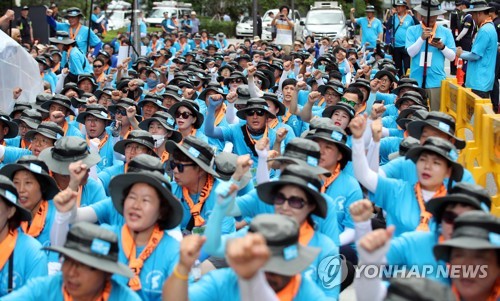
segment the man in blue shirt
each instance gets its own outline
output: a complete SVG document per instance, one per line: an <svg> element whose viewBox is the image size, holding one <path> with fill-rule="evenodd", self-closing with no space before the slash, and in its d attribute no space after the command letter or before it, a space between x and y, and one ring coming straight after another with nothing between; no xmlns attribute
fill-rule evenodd
<svg viewBox="0 0 500 301"><path fill-rule="evenodd" d="M359 18L354 19L355 8L351 8L350 15L351 22L354 24L358 24L361 28L361 33L362 45L369 42L369 47L375 48L377 41L382 41L383 27L382 23L379 19L375 17L375 8L371 5L367 5L365 11L367 16Z"/></svg>
<svg viewBox="0 0 500 301"><path fill-rule="evenodd" d="M390 21L389 28L392 28L393 36L391 40L391 43L394 48L393 52L394 60L396 67L399 71L399 77L404 76L410 66L410 58L406 50L405 44L406 40L406 32L409 27L419 23L417 19L407 13L408 7L406 0L398 0L393 6L396 8L397 14L392 15L389 21Z"/></svg>
<svg viewBox="0 0 500 301"><path fill-rule="evenodd" d="M489 98L490 93L493 88L493 84L495 79L495 65L497 53L497 47L498 39L495 27L489 15L490 8L487 2L483 1L472 1L470 9L464 10L464 12L471 12L473 19L479 28L470 52L463 51L461 47L457 48L457 56L465 60L469 61L468 66L468 70L465 85L467 88L471 88L474 93L483 98Z"/></svg>

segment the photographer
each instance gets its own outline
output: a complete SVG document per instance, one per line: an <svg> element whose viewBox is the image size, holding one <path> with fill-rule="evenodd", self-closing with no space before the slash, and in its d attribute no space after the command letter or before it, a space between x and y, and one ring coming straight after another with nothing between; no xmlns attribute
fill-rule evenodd
<svg viewBox="0 0 500 301"><path fill-rule="evenodd" d="M281 6L278 14L274 18L270 26L276 27L276 36L275 43L281 46L287 55L290 53L293 42L293 34L294 23L288 18L289 12L289 6Z"/></svg>

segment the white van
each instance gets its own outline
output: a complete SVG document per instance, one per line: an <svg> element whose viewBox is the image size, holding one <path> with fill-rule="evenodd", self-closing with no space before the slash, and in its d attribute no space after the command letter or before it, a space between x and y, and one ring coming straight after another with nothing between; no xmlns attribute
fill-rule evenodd
<svg viewBox="0 0 500 301"><path fill-rule="evenodd" d="M278 15L279 10L277 9L273 9L266 11L262 18L262 27L263 25L262 39L267 41L271 41L272 39L272 29L271 25L272 19L269 15L269 13L273 12L275 17L277 13ZM288 17L294 22L294 27L295 39L302 39L302 27L299 23L301 22L301 18L300 14L298 10L295 10L294 13L293 18L290 18L291 10Z"/></svg>
<svg viewBox="0 0 500 301"><path fill-rule="evenodd" d="M164 13L167 12L170 18L172 14L176 14L179 22L184 14L190 15L192 8L192 3L187 3L172 1L163 1L161 2L153 2L154 7L153 7L148 16L145 20L148 27L161 27L161 23L164 19Z"/></svg>

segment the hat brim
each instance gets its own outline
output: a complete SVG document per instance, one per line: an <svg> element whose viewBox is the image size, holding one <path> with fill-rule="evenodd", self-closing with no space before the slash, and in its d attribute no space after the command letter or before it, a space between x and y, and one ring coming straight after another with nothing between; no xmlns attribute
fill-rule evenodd
<svg viewBox="0 0 500 301"><path fill-rule="evenodd" d="M268 118L269 118L273 119L277 117L267 109L266 109L261 106L248 106L237 111L236 113L237 117L243 120L246 120L246 111L249 111L254 109L258 109L263 110L268 114Z"/></svg>
<svg viewBox="0 0 500 301"><path fill-rule="evenodd" d="M336 110L342 110L346 112L347 112L350 117L350 119L352 119L356 116L353 115L353 112L349 111L348 109L341 105L332 105L334 106L329 106L324 109L322 113L322 117L331 118Z"/></svg>
<svg viewBox="0 0 500 301"><path fill-rule="evenodd" d="M28 221L28 222L32 220L32 216L31 212L20 205L21 204L11 202L4 197L3 195L0 195L0 198L5 202L12 205L12 206L16 207L16 211L15 215L18 215L21 221ZM2 194L4 190L2 188Z"/></svg>
<svg viewBox="0 0 500 301"><path fill-rule="evenodd" d="M492 9L492 7L488 6L485 7L473 8L464 9L463 11L464 13L473 12L488 11Z"/></svg>
<svg viewBox="0 0 500 301"><path fill-rule="evenodd" d="M152 117L147 119L140 122L139 124L139 128L143 130L148 131L149 130L149 126L153 120L157 122L168 131L172 132L171 136L167 139L177 142L180 142L182 139L182 134L178 131L161 120L155 117Z"/></svg>
<svg viewBox="0 0 500 301"><path fill-rule="evenodd" d="M48 100L42 104L41 107L46 110L50 111L50 105L53 104L57 104L62 106L66 108L68 111L70 115L75 115L75 114L71 108L71 104L67 104L61 101L55 100Z"/></svg>
<svg viewBox="0 0 500 301"><path fill-rule="evenodd" d="M319 175L324 175L330 178L331 174L332 173L328 170L319 166L313 166L306 163L305 161L295 158L283 156L282 156L271 159L268 159L267 162L273 162L288 163L292 162L294 164L300 165L310 169L314 174Z"/></svg>
<svg viewBox="0 0 500 301"><path fill-rule="evenodd" d="M114 262L110 260L90 255L80 251L59 246L43 247L42 250L47 250L59 253L71 258L79 262L96 269L113 274L121 275L125 277L130 278L134 277L134 274L131 269L127 266L119 262Z"/></svg>
<svg viewBox="0 0 500 301"><path fill-rule="evenodd" d="M420 139L423 129L426 126L430 126L439 131L455 139L455 140L454 144L457 149L461 149L465 148L466 144L467 143L463 140L457 137L452 135L448 132L443 131L443 130L431 123L430 123L425 120L417 120L410 122L407 126L407 128L409 135L417 139Z"/></svg>
<svg viewBox="0 0 500 301"><path fill-rule="evenodd" d="M76 41L72 39L67 38L67 39L60 40L56 38L49 38L49 41L54 44L58 44L69 45L74 44Z"/></svg>
<svg viewBox="0 0 500 301"><path fill-rule="evenodd" d="M479 210L482 210L478 201L476 201L471 197L464 194L456 193L458 194L453 194L442 197L434 198L430 200L426 203L426 210L432 214L435 220L439 223L441 222L441 218L444 211L446 207L450 204L458 203L467 205Z"/></svg>
<svg viewBox="0 0 500 301"><path fill-rule="evenodd" d="M125 192L128 188L137 183L145 183L150 185L156 189L160 194L161 201L167 201L170 210L168 211L169 217L163 220L166 230L176 228L181 223L183 216L183 208L179 200L165 187L162 184L159 180L150 175L145 172L129 172L127 173L118 175L112 178L109 184L109 193L115 208L123 216L123 204L126 197Z"/></svg>
<svg viewBox="0 0 500 301"><path fill-rule="evenodd" d="M307 185L306 181L301 178L290 176L282 176L276 181L272 181L263 183L257 186L256 188L259 198L264 202L271 205L274 205L274 196L273 192L279 187L287 185L292 185L297 186L304 190L309 197L308 201L313 200L316 205L316 209L311 213L323 218L325 218L327 214L327 204L325 198L321 194L321 193L313 189Z"/></svg>
<svg viewBox="0 0 500 301"><path fill-rule="evenodd" d="M305 246L298 244L297 247L298 255L295 259L289 260L285 260L281 255L272 256L267 262L263 268L264 272L269 272L280 275L287 276L293 276L299 274L307 268L316 258L319 254L321 250L320 248L316 248Z"/></svg>
<svg viewBox="0 0 500 301"><path fill-rule="evenodd" d="M43 196L42 197L46 200L52 200L56 194L60 192L60 191L54 178L47 174L41 173L36 173L24 165L14 163L12 164L8 164L4 166L4 167L0 169L0 174L4 175L12 180L16 172L23 170L28 171L33 174L38 182L38 177L41 177L46 182L44 183L39 182Z"/></svg>
<svg viewBox="0 0 500 301"><path fill-rule="evenodd" d="M421 5L418 6L413 9L418 12L421 16L426 17L428 13L428 11L426 8L422 8ZM442 15L447 13L447 11L439 9L437 10L430 10L429 16L435 16Z"/></svg>
<svg viewBox="0 0 500 301"><path fill-rule="evenodd" d="M148 150L152 151L152 156L154 157L158 157L154 149L154 145L151 147L144 143L135 139L126 139L116 142L113 148L114 151L120 154L125 155L125 148L127 144L131 143L135 143L139 144L148 148Z"/></svg>
<svg viewBox="0 0 500 301"><path fill-rule="evenodd" d="M394 74L389 71L385 70L381 70L377 72L374 77L378 79L379 79L384 76L388 76L391 81L393 82L397 82L397 80Z"/></svg>
<svg viewBox="0 0 500 301"><path fill-rule="evenodd" d="M313 140L316 139L320 139L328 142L333 143L338 147L343 156L342 157L341 164L342 170L347 164L347 162L352 160L352 150L345 144L341 142L337 141L333 139L328 135L316 132L314 132L307 136L307 139Z"/></svg>
<svg viewBox="0 0 500 301"><path fill-rule="evenodd" d="M181 145L172 141L167 140L165 144L165 147L170 154L172 155L173 153L176 149L180 150L180 151L194 162L201 168L208 173L214 176L215 177L220 177L220 175L210 166L198 158L193 156L189 151L184 145Z"/></svg>
<svg viewBox="0 0 500 301"><path fill-rule="evenodd" d="M478 238L474 237L456 237L448 240L433 247L433 252L435 257L439 260L449 261L449 257L452 248L459 248L472 250L493 249L500 249L500 246L491 244L490 242L483 239Z"/></svg>
<svg viewBox="0 0 500 301"><path fill-rule="evenodd" d="M452 172L449 179L456 181L460 181L463 176L463 166L456 162L450 159L444 151L440 148L434 146L428 145L422 146L416 146L409 149L405 155L406 158L411 160L416 163L422 152L426 151L434 153L440 156L450 163L452 168Z"/></svg>
<svg viewBox="0 0 500 301"><path fill-rule="evenodd" d="M97 114L93 112L83 112L79 114L78 115L76 119L76 120L78 123L85 124L85 118L88 116L93 116L99 119L104 121L108 124L112 122L113 120L107 117L106 118L103 116L99 114Z"/></svg>
<svg viewBox="0 0 500 301"><path fill-rule="evenodd" d="M327 89L329 88L333 90L337 95L342 96L343 94L337 91L335 87L327 84L328 85L322 85L318 87L318 92L320 92L324 97L324 93L325 95Z"/></svg>
<svg viewBox="0 0 500 301"><path fill-rule="evenodd" d="M406 88L419 93L425 101L426 97L427 99L427 94L425 90L419 87L418 87L411 85L404 85L404 84L402 85L397 87L390 92L397 95L398 95L401 89Z"/></svg>
<svg viewBox="0 0 500 301"><path fill-rule="evenodd" d="M18 118L20 119L13 119L13 123L14 122L19 126L20 123L23 122L27 124L31 129L36 129L39 125L42 122L38 123L37 123L33 121L26 119L22 117Z"/></svg>
<svg viewBox="0 0 500 301"><path fill-rule="evenodd" d="M46 163L46 164L52 172L63 175L69 175L69 165L74 162L70 161L58 161L52 158L51 152L53 147L44 149L39 155L38 158ZM101 161L101 157L97 154L89 153L85 158L81 159L83 164L86 164L89 168L97 164Z"/></svg>
<svg viewBox="0 0 500 301"><path fill-rule="evenodd" d="M0 119L0 123L1 122L9 128L8 133L3 137L6 138L13 138L17 136L19 132L19 129L17 123L15 123L15 122L3 119Z"/></svg>
<svg viewBox="0 0 500 301"><path fill-rule="evenodd" d="M37 129L33 129L35 130L31 130L27 132L26 131L25 138L27 141L31 141L37 133L38 134L39 134L50 139L57 140L58 138L59 137L52 136L48 133L44 131L40 131Z"/></svg>
<svg viewBox="0 0 500 301"><path fill-rule="evenodd" d="M183 106L187 108L193 113L195 114L197 119L195 123L193 125L195 129L199 129L203 123L204 119L204 117L191 103L187 102L182 102L182 101L172 105L168 111L169 114L175 117L175 114L178 109Z"/></svg>

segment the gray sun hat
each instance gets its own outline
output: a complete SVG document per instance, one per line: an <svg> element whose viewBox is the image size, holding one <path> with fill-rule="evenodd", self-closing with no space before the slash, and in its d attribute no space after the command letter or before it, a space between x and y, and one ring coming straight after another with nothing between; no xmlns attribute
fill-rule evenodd
<svg viewBox="0 0 500 301"><path fill-rule="evenodd" d="M375 12L375 7L372 5L367 5L365 11L366 12Z"/></svg>
<svg viewBox="0 0 500 301"><path fill-rule="evenodd" d="M416 163L420 157L423 152L431 152L436 154L448 161L452 169L450 180L459 181L463 178L464 169L462 165L456 162L458 155L455 146L448 141L441 138L435 137L429 137L424 143L423 145L414 147L408 150L405 156L406 158L411 160Z"/></svg>
<svg viewBox="0 0 500 301"><path fill-rule="evenodd" d="M432 111L427 116L424 120L419 120L411 122L406 126L410 135L420 140L424 126L430 126L437 130L442 132L455 139L454 145L459 149L463 149L467 143L465 141L455 136L455 122L454 118L447 114L442 112Z"/></svg>
<svg viewBox="0 0 500 301"><path fill-rule="evenodd" d="M407 130L407 124L410 122L418 120L425 120L426 117L427 119L428 111L428 107L423 106L419 105L412 105L407 108L401 111L400 112L396 120L396 122L401 129L406 130ZM413 116L408 116L411 115Z"/></svg>
<svg viewBox="0 0 500 301"><path fill-rule="evenodd" d="M464 182L461 182L456 184L453 188L449 190L447 196L432 199L426 203L426 210L432 214L437 223L440 223L443 214L446 208L450 204L454 204L458 203L470 206L477 210L482 210L489 213L491 206L491 199L486 189L478 185Z"/></svg>
<svg viewBox="0 0 500 301"><path fill-rule="evenodd" d="M320 191L322 184L317 174L314 173L308 166L293 164L287 166L282 172L278 180L276 181L272 181L260 184L256 188L259 198L264 202L273 206L276 190L280 187L287 185L293 185L302 188L308 196L308 202L314 202L316 206L315 210L311 213L323 218L325 218L327 214L327 203L325 199L321 194Z"/></svg>
<svg viewBox="0 0 500 301"><path fill-rule="evenodd" d="M426 17L428 13L429 8L430 10L430 14L429 14L431 17L434 16L442 15L447 13L447 11L440 8L440 2L437 0L423 0L421 4L415 7L414 10L418 12L422 17Z"/></svg>
<svg viewBox="0 0 500 301"><path fill-rule="evenodd" d="M489 11L491 8L487 1L480 0L472 0L470 3L469 8L463 10L464 13L474 12L485 11Z"/></svg>
<svg viewBox="0 0 500 301"><path fill-rule="evenodd" d="M113 146L114 151L120 154L125 155L125 149L127 144L132 143L136 143L146 147L151 151L153 156L158 156L155 152L155 146L154 148L155 141L151 133L144 130L132 130L125 139L119 141Z"/></svg>
<svg viewBox="0 0 500 301"><path fill-rule="evenodd" d="M234 104L245 105L246 105L248 100L251 98L249 90L248 85L244 84L245 85L240 85L236 90L238 97Z"/></svg>
<svg viewBox="0 0 500 301"><path fill-rule="evenodd" d="M81 160L83 164L86 164L89 168L99 163L102 158L97 154L93 154L88 151L88 147L86 141L82 138L71 136L67 136L59 139L55 142L54 146L43 150L39 155L40 160L44 161L52 172L63 175L69 175L69 171L68 168L71 163Z"/></svg>
<svg viewBox="0 0 500 301"><path fill-rule="evenodd" d="M4 138L13 138L17 136L19 131L17 123L12 121L10 116L6 113L2 111L0 111L0 122L4 124L8 129L8 131Z"/></svg>
<svg viewBox="0 0 500 301"><path fill-rule="evenodd" d="M69 82L65 84L63 88L60 92L59 94L65 95L69 90L71 90L75 91L78 95L80 98L83 93L83 91L78 87L77 83L73 82Z"/></svg>
<svg viewBox="0 0 500 301"><path fill-rule="evenodd" d="M181 223L183 216L183 208L180 202L172 193L170 184L161 172L143 170L142 171L130 172L113 177L109 184L109 193L115 208L119 213L123 215L123 209L124 201L127 196L126 193L130 187L137 183L147 183L156 189L162 202L166 202L169 207L168 213L169 217L161 217L162 228L167 229L172 229L176 227Z"/></svg>
<svg viewBox="0 0 500 301"><path fill-rule="evenodd" d="M0 175L0 198L12 205L16 207L16 211L15 215L18 215L21 221L31 221L32 217L31 212L21 206L18 202L18 193L16 187L10 179L4 175Z"/></svg>
<svg viewBox="0 0 500 301"><path fill-rule="evenodd" d="M299 235L299 224L293 219L286 216L274 214L259 214L251 222L249 228L249 232L255 233L259 233L263 235L271 252L271 256L263 268L264 272L269 272L285 276L295 276L305 270L316 258L320 252L320 249L301 245L298 241Z"/></svg>
<svg viewBox="0 0 500 301"><path fill-rule="evenodd" d="M329 89L333 90L338 96L342 96L344 94L345 88L343 84L341 82L337 81L331 81L324 85L320 85L318 88L318 92L319 92L324 96L328 88Z"/></svg>
<svg viewBox="0 0 500 301"><path fill-rule="evenodd" d="M389 160L393 160L399 157L404 156L407 152L407 151L413 147L418 146L420 145L420 141L410 136L409 136L400 141L399 148L398 152L395 152L388 155Z"/></svg>
<svg viewBox="0 0 500 301"><path fill-rule="evenodd" d="M112 119L111 119L107 109L103 106L99 104L91 104L89 105L88 105L85 111L78 114L76 120L78 123L85 124L85 120L87 116L93 116L99 119L104 121L108 124L112 122Z"/></svg>
<svg viewBox="0 0 500 301"><path fill-rule="evenodd" d="M17 171L23 170L31 172L35 177L40 185L42 194L42 198L46 200L52 200L56 194L60 191L54 178L50 176L48 167L44 162L36 157L37 156L28 155L20 158L16 163L4 165L0 170L0 174L4 175L12 181Z"/></svg>
<svg viewBox="0 0 500 301"><path fill-rule="evenodd" d="M167 108L163 106L163 97L159 95L150 94L146 94L146 95L143 100L138 103L138 108L142 109L145 104L149 102L150 103L152 103L157 106L160 110L165 111L167 111Z"/></svg>
<svg viewBox="0 0 500 301"><path fill-rule="evenodd" d="M407 91L400 97L395 101L394 105L399 109L402 104L402 102L406 101L410 101L414 103L415 104L420 105L425 107L427 105L426 103L419 93L415 91Z"/></svg>
<svg viewBox="0 0 500 301"><path fill-rule="evenodd" d="M32 130L28 131L25 135L25 139L29 141L30 141L34 138L35 134L39 134L45 137L55 140L59 139L64 136L64 132L63 130L60 126L53 122L49 121L45 121Z"/></svg>
<svg viewBox="0 0 500 301"><path fill-rule="evenodd" d="M237 166L237 160L239 156L235 154L227 152L222 152L215 156L215 170L219 176L218 178L224 181L229 181L236 170ZM249 169L245 174L240 181L240 187L242 188L246 187L248 183L252 180L253 177Z"/></svg>
<svg viewBox="0 0 500 301"><path fill-rule="evenodd" d="M128 278L134 277L134 274L128 266L119 262L118 258L119 250L118 237L114 232L93 224L85 222L80 222L72 225L68 233L64 246L58 246L44 247L43 249L59 253L83 264L108 273L121 275Z"/></svg>
<svg viewBox="0 0 500 301"><path fill-rule="evenodd" d="M278 97L275 93L265 92L264 93L262 96L263 99L271 101L278 109L276 116L281 116L285 115L286 111L286 107L285 106L281 101L279 101Z"/></svg>
<svg viewBox="0 0 500 301"><path fill-rule="evenodd" d="M204 119L204 115L200 113L199 105L194 101L187 99L181 99L183 100L172 105L168 111L169 114L175 118L176 113L180 107L185 107L190 110L192 114L196 117L196 121L193 125L194 129L199 129L203 123Z"/></svg>
<svg viewBox="0 0 500 301"><path fill-rule="evenodd" d="M70 38L69 35L69 33L64 31L57 31L55 37L49 38L49 42L50 42L53 44L57 44L70 45L75 43L76 42L75 40Z"/></svg>
<svg viewBox="0 0 500 301"><path fill-rule="evenodd" d="M32 109L32 107L31 103L22 101L16 101L14 105L13 109L9 116L12 118L14 118L14 114L17 112L21 111L21 112L25 110Z"/></svg>
<svg viewBox="0 0 500 301"><path fill-rule="evenodd" d="M188 157L202 169L208 173L216 177L219 177L218 173L214 170L214 164L215 158L214 151L211 145L194 136L188 136L183 140L182 144L171 141L166 141L166 148L172 158L173 154L176 149L180 151Z"/></svg>
<svg viewBox="0 0 500 301"><path fill-rule="evenodd" d="M346 132L337 126L333 125L333 121L329 118L327 118L328 122L319 124L314 130L310 131L305 138L310 140L319 139L326 141L330 143L334 143L342 154L342 158L339 163L341 164L341 170L346 166L348 161L351 161L352 153L351 149L347 144L347 136Z"/></svg>
<svg viewBox="0 0 500 301"><path fill-rule="evenodd" d="M71 108L71 101L67 96L60 94L55 94L52 98L44 102L41 106L43 109L50 110L50 106L53 104L58 104L66 108L70 115L75 115L75 114Z"/></svg>
<svg viewBox="0 0 500 301"><path fill-rule="evenodd" d="M500 218L496 217L489 213L478 210L472 210L474 211L465 212L455 219L454 223L454 227L451 239L445 241L434 246L433 253L437 260L442 260L449 262L450 253L453 248L458 248L474 250L491 249L496 250L500 250Z"/></svg>
<svg viewBox="0 0 500 301"><path fill-rule="evenodd" d="M129 161L128 165L127 172L131 172L150 171L154 171L163 174L165 170L164 166L159 157L154 157L150 155L146 154L139 154Z"/></svg>
<svg viewBox="0 0 500 301"><path fill-rule="evenodd" d="M455 301L456 299L449 287L435 281L425 278L391 278L386 297L385 297L384 301L432 301L436 300L445 301Z"/></svg>
<svg viewBox="0 0 500 301"><path fill-rule="evenodd" d="M297 164L303 166L310 168L315 174L320 175L325 175L329 177L331 174L331 172L319 166L320 154L320 149L319 144L311 140L297 137L291 140L286 144L284 152L281 156L267 160L270 161L274 161Z"/></svg>
<svg viewBox="0 0 500 301"><path fill-rule="evenodd" d="M27 109L22 112L20 118L11 120L15 122L19 125L22 122L26 123L31 129L36 129L42 122L42 116L40 112L37 111L39 110L33 109Z"/></svg>
<svg viewBox="0 0 500 301"><path fill-rule="evenodd" d="M175 124L175 120L169 113L161 111L157 111L152 117L145 120L139 123L139 128L148 132L150 124L154 121L158 122L163 127L168 131L172 131L172 135L168 139L179 143L182 139L182 134L174 128Z"/></svg>

